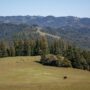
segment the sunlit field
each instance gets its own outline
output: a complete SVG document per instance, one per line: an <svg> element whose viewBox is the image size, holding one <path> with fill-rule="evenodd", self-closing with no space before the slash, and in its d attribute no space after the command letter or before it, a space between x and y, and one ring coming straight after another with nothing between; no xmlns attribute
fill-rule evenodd
<svg viewBox="0 0 90 90"><path fill-rule="evenodd" d="M68 68L63 68L47 66L42 65L39 63L37 62L41 59L40 58L39 56L31 56L29 57L14 57L0 58L0 90L90 90L90 72L88 71L76 69ZM64 76L67 76L67 79L64 79Z"/></svg>

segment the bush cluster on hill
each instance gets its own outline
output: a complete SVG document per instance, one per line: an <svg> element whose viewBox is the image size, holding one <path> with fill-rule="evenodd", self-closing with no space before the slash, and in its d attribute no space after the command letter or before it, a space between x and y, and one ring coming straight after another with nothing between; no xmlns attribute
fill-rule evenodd
<svg viewBox="0 0 90 90"><path fill-rule="evenodd" d="M50 55L46 55L45 58L42 58L42 56L40 62L45 65L48 65L60 67L72 67L71 62L67 59L66 58L59 55L58 55L48 54Z"/></svg>

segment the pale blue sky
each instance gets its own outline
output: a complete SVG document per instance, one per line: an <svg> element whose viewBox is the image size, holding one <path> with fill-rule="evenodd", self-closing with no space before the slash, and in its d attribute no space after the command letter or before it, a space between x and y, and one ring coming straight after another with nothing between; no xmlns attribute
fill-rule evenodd
<svg viewBox="0 0 90 90"><path fill-rule="evenodd" d="M60 16L70 16L85 17L90 17L90 0L0 0L0 16L8 16L15 15L13 16L18 15L38 15L45 16L49 15Z"/></svg>

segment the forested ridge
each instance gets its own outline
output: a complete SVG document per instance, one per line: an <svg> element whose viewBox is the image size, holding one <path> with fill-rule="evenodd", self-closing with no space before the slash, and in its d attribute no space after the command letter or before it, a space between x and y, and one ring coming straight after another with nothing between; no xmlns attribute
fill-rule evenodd
<svg viewBox="0 0 90 90"><path fill-rule="evenodd" d="M39 33L37 33L37 29L36 28L37 26L41 28L41 32L47 33L47 37L51 35L51 36L54 35L55 37L57 37L55 36L60 37L68 41L69 41L79 47L83 49L90 50L90 29L87 27L79 27L65 26L58 28L45 27L41 27L37 25L33 24L35 25L20 24L19 25L15 24L7 23L9 24L1 23L0 26L0 40L12 41L14 39L18 39L16 38L21 39L19 38L23 39L21 38L26 39L33 39L37 38Z"/></svg>

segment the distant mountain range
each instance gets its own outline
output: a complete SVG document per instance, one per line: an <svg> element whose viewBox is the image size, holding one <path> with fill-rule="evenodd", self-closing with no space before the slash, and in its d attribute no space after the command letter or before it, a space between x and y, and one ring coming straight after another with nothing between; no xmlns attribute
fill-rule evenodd
<svg viewBox="0 0 90 90"><path fill-rule="evenodd" d="M40 35L41 33L46 35L47 36L52 37L56 38L54 37L59 37L64 39L70 41L76 45L85 49L90 50L90 18L80 18L71 16L63 17L59 17L49 16L45 17L41 16L9 16L3 17L5 16L0 16L0 40L2 39L6 39L11 40L16 37L23 38L37 38L39 33ZM38 30L38 34L36 30L35 30L36 28L37 27L41 28L39 32Z"/></svg>
<svg viewBox="0 0 90 90"><path fill-rule="evenodd" d="M7 17L0 16L0 23L5 23L20 24L26 24L31 25L35 24L44 27L42 26L46 27L50 27L57 28L64 26L79 27L85 27L90 28L90 18L81 18L70 16L65 17L61 17L47 16L46 17L40 16L5 16Z"/></svg>

